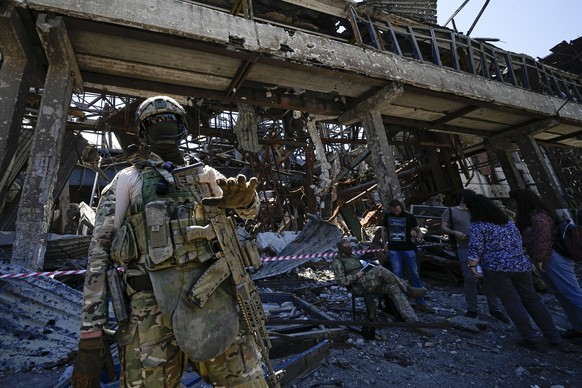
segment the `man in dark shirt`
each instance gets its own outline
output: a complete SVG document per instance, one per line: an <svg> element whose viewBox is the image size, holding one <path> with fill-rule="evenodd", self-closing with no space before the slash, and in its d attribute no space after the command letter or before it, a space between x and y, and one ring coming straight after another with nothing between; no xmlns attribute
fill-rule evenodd
<svg viewBox="0 0 582 388"><path fill-rule="evenodd" d="M416 255L416 247L412 240L412 229L416 232L417 239L421 240L423 236L422 232L414 216L404 210L404 207L400 201L395 199L389 203L390 211L384 214L382 233L385 249L387 249L393 273L398 277L403 278L403 265L405 265L412 287L422 288L423 284L419 276ZM427 305L424 297L417 297L415 307L418 311L434 313L433 309Z"/></svg>

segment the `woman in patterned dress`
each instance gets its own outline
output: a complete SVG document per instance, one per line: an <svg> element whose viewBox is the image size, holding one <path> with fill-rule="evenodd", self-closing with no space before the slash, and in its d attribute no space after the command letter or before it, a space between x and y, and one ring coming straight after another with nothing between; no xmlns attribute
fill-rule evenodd
<svg viewBox="0 0 582 388"><path fill-rule="evenodd" d="M471 221L468 264L473 273L477 276L485 276L495 290L511 320L520 333L522 338L521 344L534 349L540 347L539 337L531 322L530 316L552 346L560 346L562 342L559 332L550 313L533 286L532 273L532 266L524 252L520 233L515 224L488 198L476 193L465 200L471 215ZM482 267L483 275L477 273L477 264Z"/></svg>

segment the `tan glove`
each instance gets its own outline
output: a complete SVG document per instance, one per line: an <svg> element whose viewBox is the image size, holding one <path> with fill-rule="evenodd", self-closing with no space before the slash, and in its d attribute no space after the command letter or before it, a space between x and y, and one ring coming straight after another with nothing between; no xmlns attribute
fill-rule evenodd
<svg viewBox="0 0 582 388"><path fill-rule="evenodd" d="M72 388L100 388L100 373L104 367L110 382L116 380L116 375L113 361L106 335L98 338L82 339L79 342L79 348L74 366L72 378Z"/></svg>
<svg viewBox="0 0 582 388"><path fill-rule="evenodd" d="M213 206L221 208L229 208L238 209L250 207L255 197L255 190L258 180L254 177L247 182L246 177L240 173L236 178L219 179L217 183L223 191L223 197L211 197L202 199L202 204L206 206Z"/></svg>

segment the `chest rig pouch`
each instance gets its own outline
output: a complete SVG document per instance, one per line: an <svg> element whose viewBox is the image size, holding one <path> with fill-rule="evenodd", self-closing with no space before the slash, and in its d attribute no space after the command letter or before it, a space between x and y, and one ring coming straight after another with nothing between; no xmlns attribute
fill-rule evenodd
<svg viewBox="0 0 582 388"><path fill-rule="evenodd" d="M199 203L201 199L194 196L191 190L177 188L172 180L166 193L160 194L157 189L163 172L154 168L145 168L142 172L143 183L142 190L143 203L140 212L134 212L132 218L139 249L143 255L157 301L164 318L171 323L178 345L193 361L204 361L220 355L234 342L239 329L239 315L232 282L227 280L230 274L216 273L216 269L222 267L212 250L211 242L206 239L189 239L187 232L189 226L206 226L208 222L208 210ZM203 277L215 276L215 288L204 305L195 304L188 296L194 285Z"/></svg>

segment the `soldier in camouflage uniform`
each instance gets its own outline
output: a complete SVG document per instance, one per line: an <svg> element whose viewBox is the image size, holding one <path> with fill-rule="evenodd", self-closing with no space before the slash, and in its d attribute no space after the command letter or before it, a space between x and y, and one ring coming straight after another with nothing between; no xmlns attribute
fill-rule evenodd
<svg viewBox="0 0 582 388"><path fill-rule="evenodd" d="M426 288L415 288L394 275L391 271L384 267L378 265L367 271L362 271L363 266L361 262L353 256L350 240L342 239L338 244L338 253L332 265L335 278L338 284L348 287L351 291L359 294L370 293L385 295L393 301L402 318L407 322L412 322L419 321L406 296L413 297L424 296L427 292Z"/></svg>
<svg viewBox="0 0 582 388"><path fill-rule="evenodd" d="M99 387L99 373L105 367L111 379L114 375L112 361L104 331L108 323L109 289L107 285L107 270L114 266L122 268L128 306L128 318L120 323L115 338L118 345L121 368L120 387L179 387L185 367L190 364L206 382L219 386L238 387L267 387L262 368L260 351L254 336L243 330L232 284L223 280L229 276L223 273L203 306L198 306L188 300L188 293L204 273L207 278L209 268L218 261L209 241L202 239L187 241L184 230L190 225L205 226L209 221L209 209L232 208L244 219L256 216L259 204L255 190L256 178L247 181L243 175L226 179L217 171L207 166L198 167L198 180L206 182L211 199L196 198L191 191L175 187L168 172L185 162L177 146L186 135L185 110L174 100L163 95L144 100L136 112L140 140L144 147L131 166L121 171L103 191L98 206L84 289L80 342L73 375L73 387ZM149 211L152 204L157 207L157 213ZM160 239L160 232L167 232L166 239Z"/></svg>

